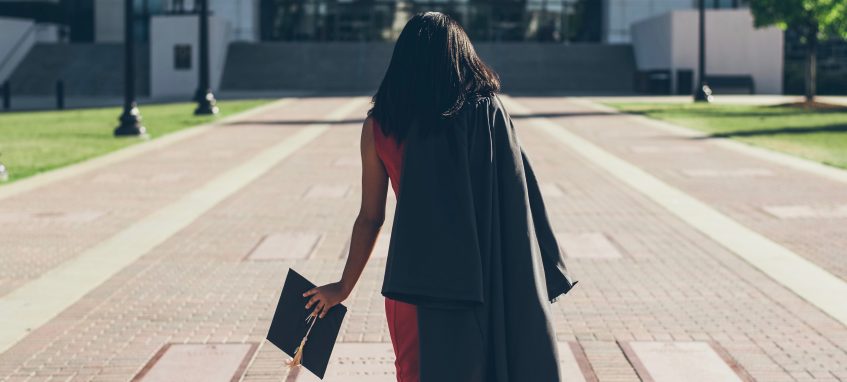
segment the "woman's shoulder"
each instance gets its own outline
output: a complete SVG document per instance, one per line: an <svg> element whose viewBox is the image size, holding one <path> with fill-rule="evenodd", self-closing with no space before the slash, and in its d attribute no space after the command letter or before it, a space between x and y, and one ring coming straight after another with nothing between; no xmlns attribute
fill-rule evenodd
<svg viewBox="0 0 847 382"><path fill-rule="evenodd" d="M367 136L367 139L373 141L377 147L384 145L388 141L392 139L387 135L386 135L377 119L370 115L366 119L364 123L363 130L364 130L363 135Z"/></svg>
<svg viewBox="0 0 847 382"><path fill-rule="evenodd" d="M481 106L486 107L503 108L498 93L493 93L483 94L475 93L466 97L465 105L477 108Z"/></svg>
<svg viewBox="0 0 847 382"><path fill-rule="evenodd" d="M376 135L382 132L381 127L378 120L372 115L368 115L365 120L363 125L363 129L368 131L367 132L372 135Z"/></svg>
<svg viewBox="0 0 847 382"><path fill-rule="evenodd" d="M486 94L477 93L473 93L466 97L466 101L465 104L471 106L477 107L484 104L490 104L496 97L496 93Z"/></svg>
<svg viewBox="0 0 847 382"><path fill-rule="evenodd" d="M463 109L466 114L478 115L478 113L482 113L489 114L493 111L504 109L496 93L492 93L490 94L475 94L467 97Z"/></svg>
<svg viewBox="0 0 847 382"><path fill-rule="evenodd" d="M371 128L371 129L378 125L377 121L373 115L368 114L365 119L364 122L363 127L366 128Z"/></svg>

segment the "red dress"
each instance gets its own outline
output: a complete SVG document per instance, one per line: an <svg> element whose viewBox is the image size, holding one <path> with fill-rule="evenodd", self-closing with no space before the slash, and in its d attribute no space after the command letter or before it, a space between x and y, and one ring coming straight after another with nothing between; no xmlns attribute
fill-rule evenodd
<svg viewBox="0 0 847 382"><path fill-rule="evenodd" d="M397 382L419 382L419 349L417 311L414 305L386 298L385 307L389 330L396 358L395 364L397 372ZM397 143L395 139L384 134L375 119L373 125L373 134L377 153L385 168L391 182L395 197L399 197L399 188L402 165L402 145Z"/></svg>

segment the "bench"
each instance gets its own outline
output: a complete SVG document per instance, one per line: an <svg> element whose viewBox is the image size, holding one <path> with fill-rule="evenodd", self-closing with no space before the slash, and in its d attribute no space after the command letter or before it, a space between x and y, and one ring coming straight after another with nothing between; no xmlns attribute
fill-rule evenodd
<svg viewBox="0 0 847 382"><path fill-rule="evenodd" d="M755 84L751 75L707 75L705 78L707 84L715 94L755 94Z"/></svg>

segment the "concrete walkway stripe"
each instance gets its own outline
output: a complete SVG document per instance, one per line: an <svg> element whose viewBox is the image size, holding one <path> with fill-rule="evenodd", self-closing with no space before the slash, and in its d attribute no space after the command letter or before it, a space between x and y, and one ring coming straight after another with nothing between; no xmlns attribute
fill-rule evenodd
<svg viewBox="0 0 847 382"><path fill-rule="evenodd" d="M35 175L4 186L0 186L0 202L4 199L62 180L74 177L154 150L166 147L189 138L199 135L218 125L244 119L293 102L297 98L285 98L212 122L185 129L134 145L100 156L89 159L78 163Z"/></svg>
<svg viewBox="0 0 847 382"><path fill-rule="evenodd" d="M662 181L636 166L617 157L547 118L531 118L530 122L543 131L618 179L646 196L688 224L728 249L773 279L843 324L847 326L847 305L843 301L847 294L847 283L827 271L777 243L739 223L706 204ZM503 97L513 112L531 114L530 110L508 97Z"/></svg>
<svg viewBox="0 0 847 382"><path fill-rule="evenodd" d="M188 225L217 204L260 177L294 152L315 139L330 128L328 123L317 123L299 129L296 133L234 168L225 172L173 203L153 213L79 255L18 288L0 299L0 353L4 352L36 328L44 324L92 290ZM355 98L328 115L325 120L329 122L340 120L367 102L367 98Z"/></svg>
<svg viewBox="0 0 847 382"><path fill-rule="evenodd" d="M670 133L679 136L694 138L708 138L708 142L718 146L724 148L773 163L789 167L801 171L817 175L838 182L847 183L847 171L810 160L784 153L736 141L726 138L720 138L710 137L705 133L666 122L639 115L628 115L608 106L587 100L569 99L570 102L598 111L622 115L635 121Z"/></svg>

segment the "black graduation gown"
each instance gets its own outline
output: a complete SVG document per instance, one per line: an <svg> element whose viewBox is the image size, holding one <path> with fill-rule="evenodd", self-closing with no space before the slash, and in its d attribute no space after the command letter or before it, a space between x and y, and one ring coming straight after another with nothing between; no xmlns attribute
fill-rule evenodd
<svg viewBox="0 0 847 382"><path fill-rule="evenodd" d="M537 181L527 158L520 146L511 119L496 95L468 101L461 112L442 127L425 129L412 128L404 141L404 155L400 191L396 208L382 292L384 296L416 305L418 309L421 373L421 382L522 381L559 381L555 332L551 324L551 302L577 284L569 277L559 248L549 223Z"/></svg>

